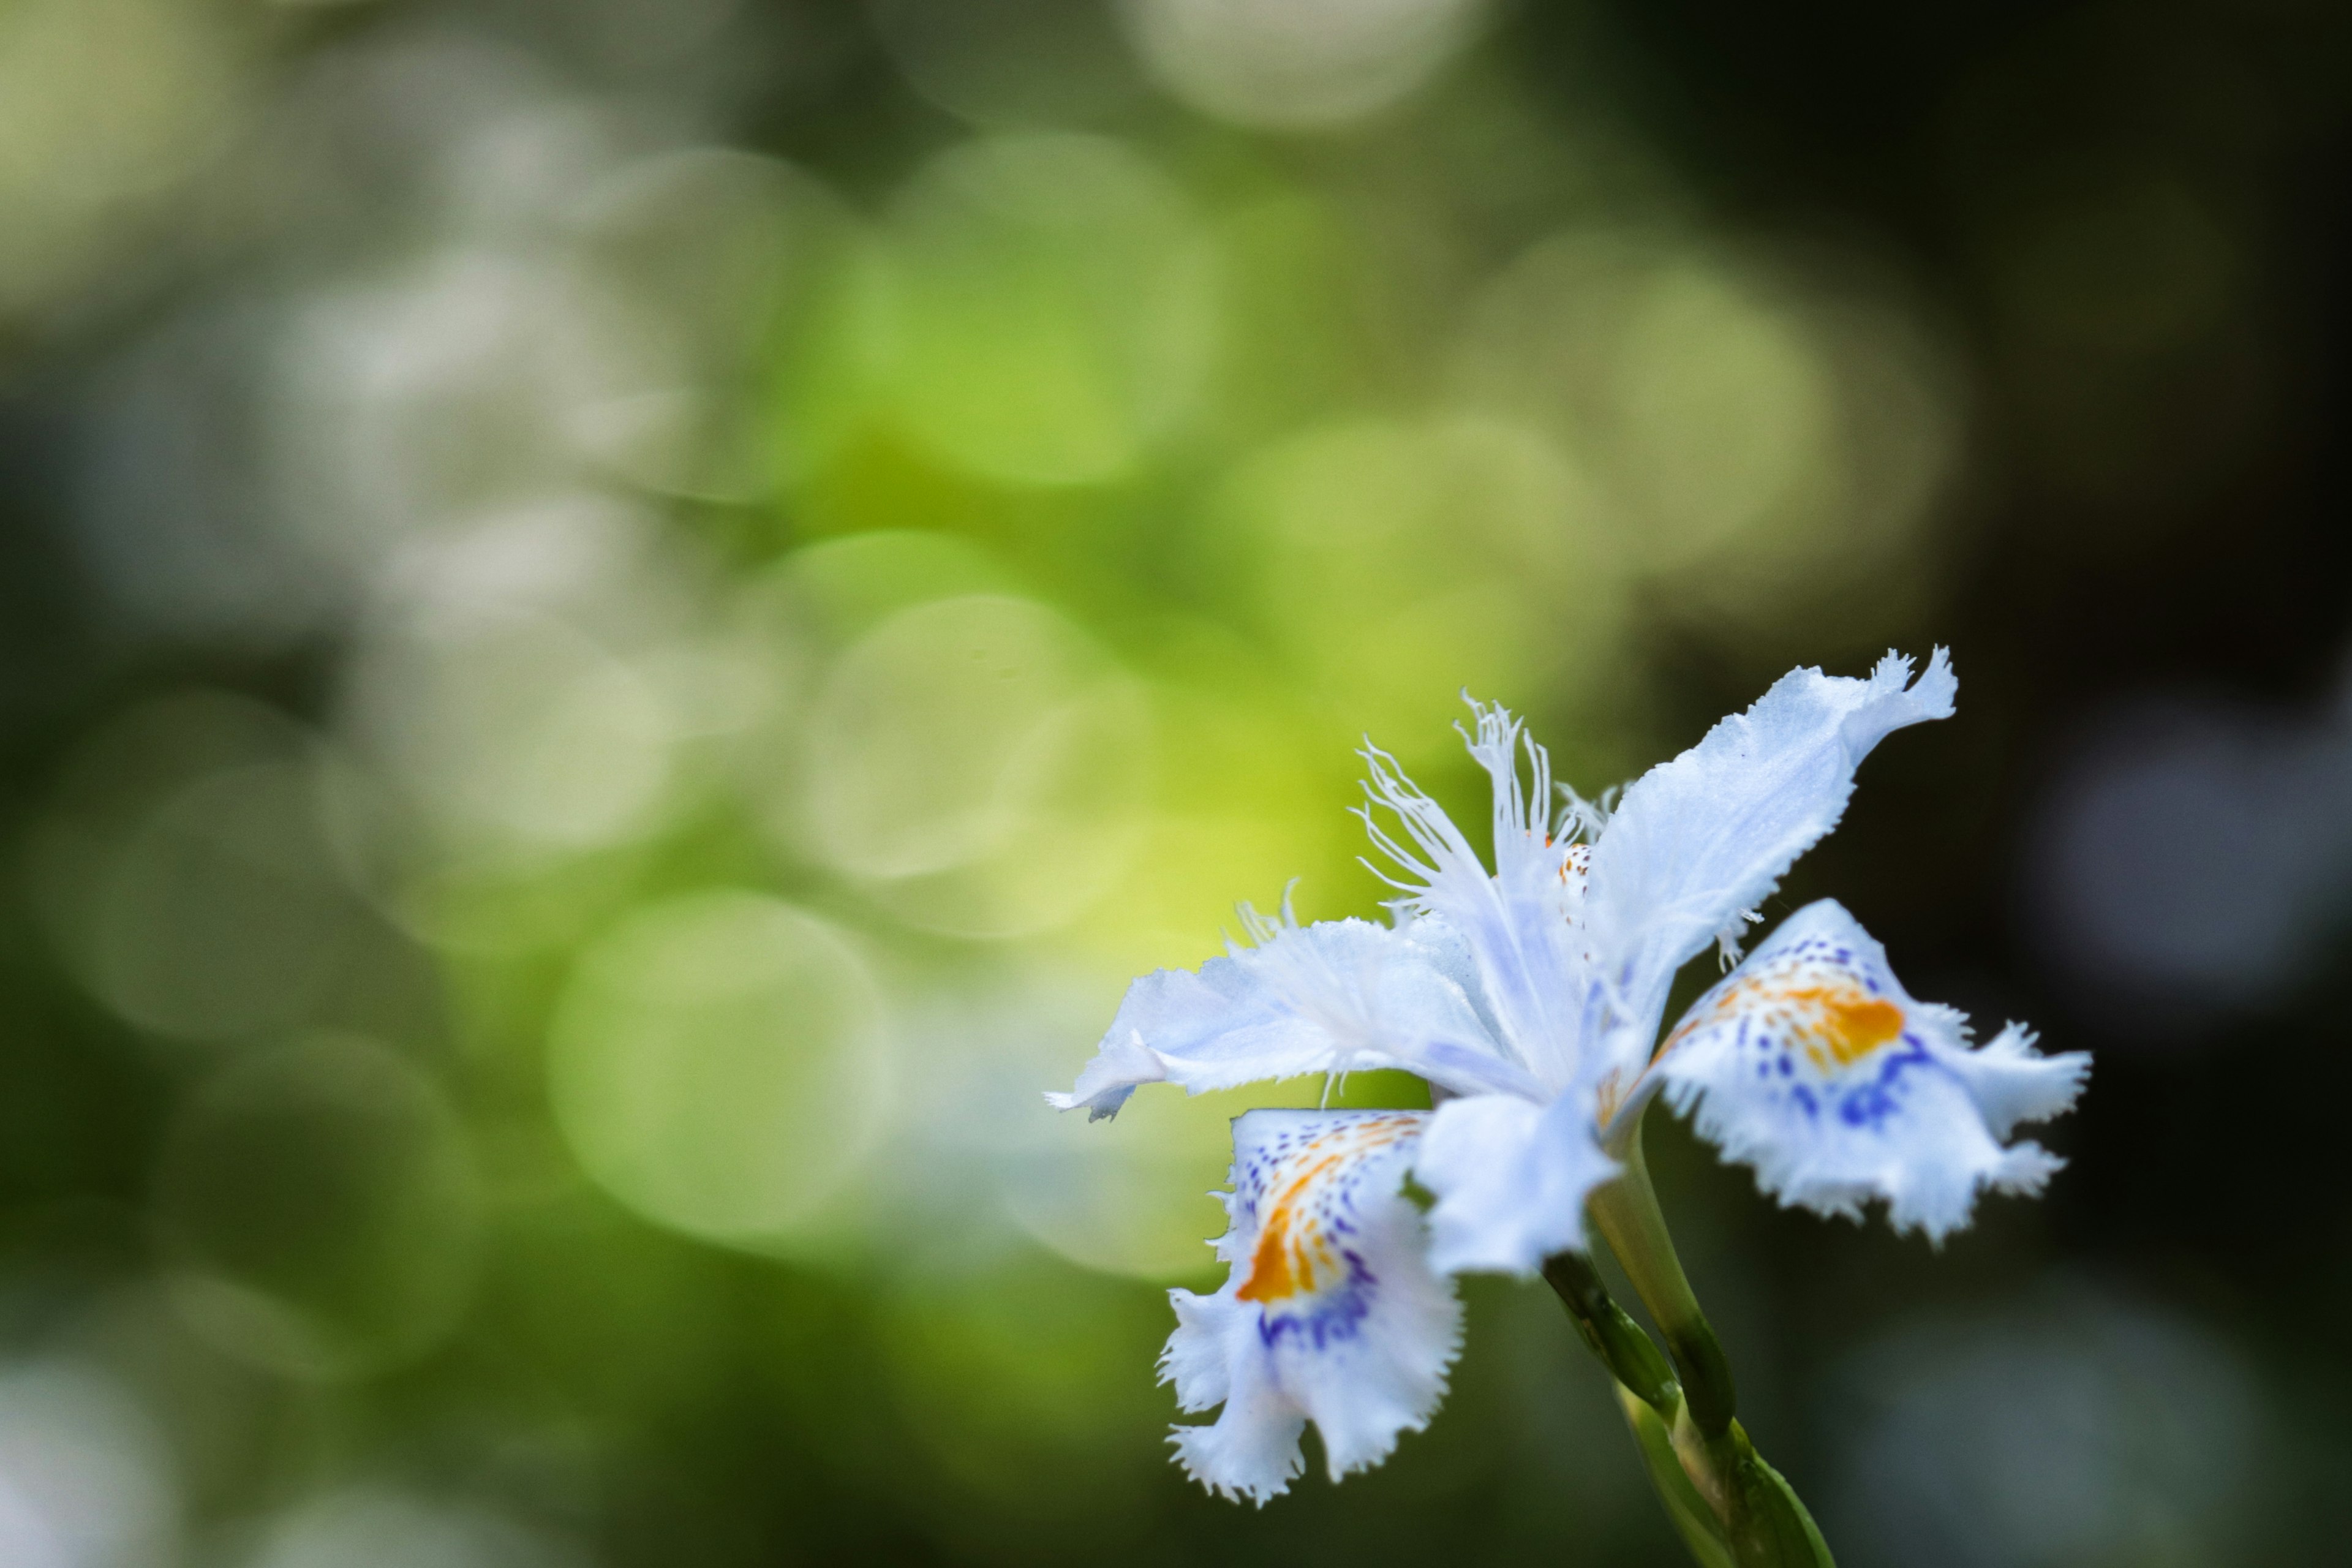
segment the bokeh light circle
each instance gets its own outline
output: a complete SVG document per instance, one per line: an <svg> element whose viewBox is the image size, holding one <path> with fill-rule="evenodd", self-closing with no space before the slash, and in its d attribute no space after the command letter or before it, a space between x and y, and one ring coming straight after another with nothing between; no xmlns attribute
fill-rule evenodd
<svg viewBox="0 0 2352 1568"><path fill-rule="evenodd" d="M309 730L267 705L223 692L193 688L151 700L88 737L59 773L50 809L33 833L27 860L37 909L79 979L116 1015L161 1037L194 1040L248 1038L297 1023L364 943L373 924L341 818L353 796L353 771Z"/></svg>
<svg viewBox="0 0 2352 1568"><path fill-rule="evenodd" d="M26 0L0 12L0 316L15 316L88 286L92 268L105 267L139 213L194 173L235 129L244 109L242 39L233 13L158 0Z"/></svg>
<svg viewBox="0 0 2352 1568"><path fill-rule="evenodd" d="M585 1558L564 1542L476 1503L436 1501L385 1487L363 1485L339 1489L310 1500L272 1521L247 1568L583 1568Z"/></svg>
<svg viewBox="0 0 2352 1568"><path fill-rule="evenodd" d="M328 569L370 577L402 546L503 509L520 507L604 468L628 446L612 416L631 398L679 384L678 346L579 267L489 247L455 247L417 262L406 276L363 289L350 285L294 304L272 347L269 453L278 523L292 544Z"/></svg>
<svg viewBox="0 0 2352 1568"><path fill-rule="evenodd" d="M552 1110L568 1143L591 1175L615 1196L656 1222L707 1238L756 1248L783 1242L854 1178L879 1130L890 1076L880 994L865 961L834 927L779 900L742 890L690 893L640 910L579 956L549 1034L548 1076Z"/></svg>
<svg viewBox="0 0 2352 1568"><path fill-rule="evenodd" d="M1836 599L1844 616L1873 625L1923 575L1915 558L1898 582L1886 581L1899 551L1915 542L1948 476L1958 447L1957 377L1895 279L1866 259L1834 252L1785 252L1663 235L1591 229L1558 235L1533 247L1496 278L1469 313L1457 363L1459 395L1472 406L1529 423L1555 438L1593 480L1626 566L1665 574L1694 606L1769 617L1792 604ZM1851 591L1864 582L1883 590L1866 597Z"/></svg>
<svg viewBox="0 0 2352 1568"><path fill-rule="evenodd" d="M1129 107L1145 89L1107 7L1097 0L870 0L867 9L876 35L909 86L940 108L977 125L1038 126L1097 122Z"/></svg>
<svg viewBox="0 0 2352 1568"><path fill-rule="evenodd" d="M1307 429L1252 455L1230 477L1215 507L1221 541L1255 592L1259 624L1312 685L1320 706L1333 716L1335 748L1367 731L1407 758L1451 748L1461 690L1499 699L1573 676L1607 647L1619 624L1623 560L1602 527L1590 483L1555 443L1525 423L1455 416L1417 421L1355 419Z"/></svg>
<svg viewBox="0 0 2352 1568"><path fill-rule="evenodd" d="M1046 928L1072 917L1106 889L1134 851L1150 775L1150 715L1140 688L1061 615L1038 603L1007 595L969 595L914 606L887 618L848 649L831 669L810 711L803 834L811 854L861 880L894 914L919 926L968 936L1007 936Z"/></svg>
<svg viewBox="0 0 2352 1568"><path fill-rule="evenodd" d="M1044 133L985 138L949 151L926 168L899 200L891 231L895 250L896 403L900 418L922 442L953 465L991 479L1043 486L1094 482L1118 478L1191 410L1207 370L1215 322L1211 249L1186 200L1166 177L1121 143L1100 137Z"/></svg>
<svg viewBox="0 0 2352 1568"><path fill-rule="evenodd" d="M857 225L837 196L808 174L781 161L730 149L700 147L656 154L622 166L591 191L572 218L579 267L661 352L643 355L646 382L582 413L601 465L631 483L658 492L740 502L757 494L772 479L773 459L759 451L746 395L769 373L763 361L808 330L812 311L832 312L828 294L856 240Z"/></svg>
<svg viewBox="0 0 2352 1568"><path fill-rule="evenodd" d="M445 845L462 856L496 859L576 851L625 840L645 829L663 803L679 724L659 683L570 619L527 605L427 605L389 625L369 650L355 681L352 714L368 747L425 814Z"/></svg>
<svg viewBox="0 0 2352 1568"><path fill-rule="evenodd" d="M1135 47L1153 76L1176 97L1206 114L1254 128L1296 130L1338 125L1387 108L1420 87L1474 37L1486 9L1482 0L1129 0L1120 8Z"/></svg>
<svg viewBox="0 0 2352 1568"><path fill-rule="evenodd" d="M320 816L320 784L311 768L289 762L223 771L194 782L164 802L124 846L104 898L96 965L101 994L122 1016L158 1033L204 1039L244 1035L299 1019L355 940L360 910L335 862Z"/></svg>
<svg viewBox="0 0 2352 1568"><path fill-rule="evenodd" d="M137 1568L173 1562L177 1554L179 1498L174 1494L173 1458L162 1432L132 1393L96 1366L68 1360L44 1360L0 1368L0 1561L12 1568Z"/></svg>
<svg viewBox="0 0 2352 1568"><path fill-rule="evenodd" d="M236 1060L205 1082L176 1116L158 1163L155 1205L174 1305L203 1337L236 1358L292 1376L331 1380L367 1375L422 1356L454 1329L471 1297L481 1227L479 1177L465 1131L439 1088L411 1062L377 1043L349 1036L318 1036Z"/></svg>
<svg viewBox="0 0 2352 1568"><path fill-rule="evenodd" d="M1630 553L1650 564L1679 564L1769 520L1833 458L1830 369L1801 324L1747 279L1698 248L1605 233L1562 236L1535 247L1497 278L1473 311L1465 356L1467 389L1475 402L1538 421L1587 458L1626 513L1620 534Z"/></svg>

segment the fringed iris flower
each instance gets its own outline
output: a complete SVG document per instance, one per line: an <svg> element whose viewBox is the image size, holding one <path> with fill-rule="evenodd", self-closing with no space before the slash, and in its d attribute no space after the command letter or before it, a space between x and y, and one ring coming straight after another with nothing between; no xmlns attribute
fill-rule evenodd
<svg viewBox="0 0 2352 1568"><path fill-rule="evenodd" d="M1237 1118L1224 1287L1209 1298L1174 1291L1179 1324L1161 1363L1186 1412L1223 1406L1213 1424L1174 1428L1178 1460L1206 1487L1264 1502L1299 1472L1302 1426L1316 1423L1333 1476L1378 1461L1434 1414L1460 1329L1448 1277L1473 1269L1530 1276L1589 1249L1588 1210L1622 1254L1641 1252L1639 1214L1611 1229L1609 1196L1639 1175L1639 1118L1659 1095L1782 1202L1849 1216L1882 1200L1894 1225L1940 1238L1967 1223L1979 1192L2036 1192L2061 1162L2032 1142L2006 1142L2015 1126L2067 1110L2088 1070L2085 1056L2042 1057L2019 1025L1976 1047L1959 1014L1908 995L1876 943L1833 901L1801 908L1662 1037L1663 1014L1677 971L1710 946L1735 959L1740 934L1794 860L1837 824L1863 758L1893 730L1951 714L1957 682L1940 648L1915 681L1910 661L1890 654L1865 680L1800 669L1627 789L1614 809L1553 789L1547 755L1500 707L1477 707L1468 750L1492 780L1491 863L1385 753L1369 748L1366 822L1396 892L1390 924L1244 917L1252 941L1192 972L1161 971L1135 981L1095 1057L1055 1106L1111 1117L1139 1085L1168 1081L1195 1092L1307 1074L1402 1068L1432 1085L1433 1112L1256 1110ZM1730 1431L1727 1381L1704 1436ZM1670 1303L1653 1302L1682 1363Z"/></svg>

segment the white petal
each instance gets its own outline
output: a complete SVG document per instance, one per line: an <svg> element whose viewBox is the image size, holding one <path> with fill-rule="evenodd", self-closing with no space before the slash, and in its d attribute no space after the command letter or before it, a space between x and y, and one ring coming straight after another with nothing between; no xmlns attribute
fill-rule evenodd
<svg viewBox="0 0 2352 1568"><path fill-rule="evenodd" d="M1618 1168L1596 1142L1591 1100L1570 1092L1546 1107L1511 1097L1487 1095L1450 1100L1437 1108L1414 1165L1415 1178L1439 1199L1430 1214L1432 1267L1447 1274L1473 1270L1532 1275L1550 1254L1585 1247L1581 1215L1590 1189L1615 1174Z"/></svg>
<svg viewBox="0 0 2352 1568"><path fill-rule="evenodd" d="M2047 1120L2070 1109L2082 1089L2089 1068L2089 1055L2078 1052L2046 1058L2032 1048L2036 1036L2013 1021L1989 1043L1949 1060L1948 1065L1967 1085L1994 1138L2006 1138L2016 1124Z"/></svg>
<svg viewBox="0 0 2352 1568"><path fill-rule="evenodd" d="M1787 1203L1856 1217L1864 1200L1885 1199L1896 1228L1922 1227L1935 1240L1967 1224L1979 1191L2036 1192L2062 1163L2034 1143L2001 1143L2017 1121L2053 1116L2070 1107L2089 1070L2086 1054L2045 1058L2031 1049L2031 1036L2014 1025L1985 1047L1970 1048L1958 1014L1911 999L1889 969L1883 948L1836 902L1822 900L1796 912L1737 971L1696 1003L1668 1038L1654 1068L1677 1110L1697 1105L1696 1128L1729 1158L1755 1166L1760 1186Z"/></svg>
<svg viewBox="0 0 2352 1568"><path fill-rule="evenodd" d="M1498 1053L1486 1026L1459 987L1433 964L1426 949L1390 928L1351 921L1265 927L1260 944L1204 963L1198 973L1161 970L1133 982L1098 1050L1068 1094L1047 1094L1049 1102L1065 1110L1085 1105L1094 1119L1114 1114L1140 1082L1171 1081L1196 1092L1299 1075L1392 1067L1412 1071L1455 1092L1533 1089L1525 1073Z"/></svg>
<svg viewBox="0 0 2352 1568"><path fill-rule="evenodd" d="M1504 709L1475 706L1478 726L1468 750L1491 778L1494 874L1449 816L1405 777L1388 755L1368 748L1370 802L1392 815L1403 837L1391 834L1368 808L1362 813L1372 839L1402 874L1391 881L1404 893L1399 909L1458 942L1475 977L1471 990L1504 1047L1550 1092L1580 1080L1588 1001L1596 994L1575 922L1583 893L1582 878L1570 874L1570 847L1556 842L1549 830L1552 788L1548 755Z"/></svg>
<svg viewBox="0 0 2352 1568"><path fill-rule="evenodd" d="M1789 865L1835 826L1852 793L1855 769L1878 741L1896 728L1951 714L1957 681L1940 647L1915 684L1909 660L1890 653L1868 679L1827 677L1809 668L1787 674L1745 713L1720 721L1696 746L1646 773L1629 789L1593 848L1584 912L1604 974L1616 991L1624 1027L1612 1048L1636 1062L1645 1056L1676 970L1771 894Z"/></svg>
<svg viewBox="0 0 2352 1568"><path fill-rule="evenodd" d="M1187 1412L1224 1405L1214 1423L1172 1429L1178 1461L1193 1479L1223 1494L1261 1502L1285 1490L1302 1465L1298 1439L1306 1420L1316 1423L1333 1479L1386 1458L1402 1431L1424 1428L1444 1394L1446 1371L1459 1347L1460 1308L1448 1284L1429 1268L1423 1216L1401 1189L1428 1112L1260 1110L1235 1120L1231 1228L1218 1245L1232 1274L1213 1297L1171 1291L1180 1324L1163 1353L1160 1370Z"/></svg>
<svg viewBox="0 0 2352 1568"><path fill-rule="evenodd" d="M1070 1093L1046 1091L1045 1098L1054 1108L1066 1110L1087 1106L1091 1121L1115 1116L1135 1088L1143 1083L1166 1080L1168 1074L1164 1061L1146 1046L1139 1028L1130 1026L1125 1037L1118 1037L1116 1025L1079 1075ZM1167 992L1177 988L1171 983L1198 980L1180 972L1161 971L1133 983L1118 1016L1126 1017L1131 1009L1140 1016L1167 1008ZM1139 1005L1139 993L1151 987Z"/></svg>

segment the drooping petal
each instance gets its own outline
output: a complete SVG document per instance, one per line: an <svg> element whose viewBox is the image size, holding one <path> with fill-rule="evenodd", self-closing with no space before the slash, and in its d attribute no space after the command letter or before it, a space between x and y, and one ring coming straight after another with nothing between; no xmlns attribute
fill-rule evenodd
<svg viewBox="0 0 2352 1568"><path fill-rule="evenodd" d="M1215 1245L1231 1275L1213 1296L1171 1291L1179 1323L1161 1357L1162 1380L1174 1383L1180 1407L1189 1413L1224 1406L1213 1424L1174 1426L1171 1437L1185 1472L1216 1492L1261 1503L1286 1489L1303 1464L1298 1439L1307 1420L1316 1423L1333 1479L1386 1458L1402 1431L1424 1428L1441 1399L1459 1340L1461 1310L1448 1284L1428 1267L1424 1222L1402 1188L1428 1112L1258 1110L1235 1119L1229 1232Z"/></svg>
<svg viewBox="0 0 2352 1568"><path fill-rule="evenodd" d="M1091 1120L1114 1115L1138 1084L1167 1080L1196 1092L1307 1074L1398 1067L1460 1093L1513 1090L1528 1085L1527 1075L1498 1052L1486 1027L1459 987L1433 963L1425 948L1391 928L1349 920L1303 926L1260 922L1258 944L1208 962L1197 972L1161 970L1133 982L1097 1051L1068 1093L1045 1096L1057 1109L1088 1108Z"/></svg>
<svg viewBox="0 0 2352 1568"><path fill-rule="evenodd" d="M1438 1199L1429 1216L1432 1237L1431 1265L1440 1272L1490 1271L1531 1276L1552 1253L1585 1247L1582 1217L1586 1194L1619 1169L1597 1143L1591 1098L1570 1092L1544 1106L1514 1097L1489 1095L1447 1100L1436 1109L1414 1167L1415 1178Z"/></svg>
<svg viewBox="0 0 2352 1568"><path fill-rule="evenodd" d="M1944 649L1937 648L1915 683L1909 659L1889 653L1868 679L1827 677L1815 668L1800 668L1780 679L1748 712L1721 720L1696 746L1650 771L1629 788L1593 848L1583 913L1601 967L1619 1003L1619 1026L1608 1048L1633 1067L1646 1056L1676 970L1769 896L1794 860L1834 826L1852 795L1855 768L1878 742L1896 728L1950 715L1957 685Z"/></svg>
<svg viewBox="0 0 2352 1568"><path fill-rule="evenodd" d="M1416 924L1440 929L1459 944L1475 977L1468 989L1495 1025L1498 1039L1552 1093L1577 1080L1585 1065L1580 1047L1590 985L1584 947L1574 924L1584 882L1570 867L1570 847L1556 842L1549 830L1552 788L1548 754L1524 734L1518 721L1498 706L1475 706L1476 734L1466 737L1469 752L1491 778L1494 870L1491 875L1468 840L1440 806L1410 781L1385 753L1367 748L1369 806L1361 813L1374 844L1396 867L1400 910ZM1372 815L1374 805L1391 815L1402 839Z"/></svg>
<svg viewBox="0 0 2352 1568"><path fill-rule="evenodd" d="M1653 1069L1677 1110L1696 1110L1696 1127L1730 1159L1754 1165L1760 1187L1787 1203L1857 1218L1864 1201L1884 1199L1896 1228L1922 1227L1935 1240L1967 1224L1979 1191L2036 1192L2063 1163L2033 1142L2002 1143L2017 1122L2044 1119L2069 1109L2089 1071L2086 1054L2043 1057L2032 1048L2032 1035L2013 1023L1989 1045L1971 1048L1959 1014L1912 999L1893 974L1883 950L1839 904L1822 900L1794 913L1733 973L1697 1002L1668 1037Z"/></svg>

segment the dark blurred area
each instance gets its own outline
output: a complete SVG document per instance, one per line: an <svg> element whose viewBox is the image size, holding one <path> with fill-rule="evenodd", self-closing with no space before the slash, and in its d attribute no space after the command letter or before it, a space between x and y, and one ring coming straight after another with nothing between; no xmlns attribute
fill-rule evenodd
<svg viewBox="0 0 2352 1568"><path fill-rule="evenodd" d="M1136 972L1197 962L1295 875L1307 918L1376 909L1348 808L1366 730L1450 802L1474 798L1450 725L1463 688L1528 712L1564 778L1591 794L1676 752L1789 668L1952 647L1959 716L1892 740L1766 919L1832 894L1883 939L1913 991L2096 1053L2090 1091L2045 1140L2073 1162L2041 1203L1997 1201L1946 1247L1777 1210L1660 1113L1650 1141L1686 1260L1740 1370L1744 1417L1853 1568L2300 1563L2331 1559L2351 1292L2336 980L2352 926L2352 575L2342 528L2352 13L2328 5L1798 6L1468 0L13 0L0 7L0 1563L47 1568L978 1563L1680 1562L1603 1385L1544 1291L1475 1280L1467 1350L1444 1411L1382 1469L1246 1510L1191 1491L1165 1458L1164 1288L1206 1277L1229 1116L1322 1090L1139 1099L1113 1130L1047 1113Z"/></svg>

